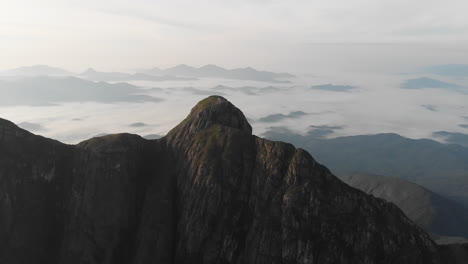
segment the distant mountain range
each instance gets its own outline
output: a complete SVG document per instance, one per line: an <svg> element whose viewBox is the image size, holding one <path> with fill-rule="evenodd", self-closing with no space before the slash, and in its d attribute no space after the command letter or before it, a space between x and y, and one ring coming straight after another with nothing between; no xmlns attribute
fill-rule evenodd
<svg viewBox="0 0 468 264"><path fill-rule="evenodd" d="M132 74L119 72L99 72L91 68L80 74L80 77L83 77L89 80L98 81L114 82L117 81L153 81L157 82L162 81L186 81L197 80L197 78L187 77L180 77L168 75L158 75L158 76L142 73L136 73Z"/></svg>
<svg viewBox="0 0 468 264"><path fill-rule="evenodd" d="M451 200L434 193L423 187L400 178L359 173L346 174L338 175L339 178L349 185L376 197L384 199L395 204L411 219L417 224L431 234L434 239L439 243L468 242L468 209Z"/></svg>
<svg viewBox="0 0 468 264"><path fill-rule="evenodd" d="M159 75L163 74L179 76L199 78L222 78L229 79L248 80L278 83L288 83L288 79L293 78L296 76L286 73L277 73L265 71L259 71L250 67L245 68L227 69L214 65L206 65L199 68L194 67L183 64L166 69L155 68L141 71L144 73L154 75Z"/></svg>
<svg viewBox="0 0 468 264"><path fill-rule="evenodd" d="M195 80L198 78L220 78L227 79L248 80L275 83L289 83L289 79L294 78L294 75L286 73L277 73L266 71L260 71L250 67L231 69L227 69L214 65L208 65L198 68L182 64L180 65L166 69L153 68L148 70L141 70L136 73L112 72L103 72L97 71L91 68L80 74L76 74L62 69L43 65L38 65L13 69L0 72L0 76L65 76L76 75L90 80L99 81L133 81L137 80L156 81L184 81Z"/></svg>

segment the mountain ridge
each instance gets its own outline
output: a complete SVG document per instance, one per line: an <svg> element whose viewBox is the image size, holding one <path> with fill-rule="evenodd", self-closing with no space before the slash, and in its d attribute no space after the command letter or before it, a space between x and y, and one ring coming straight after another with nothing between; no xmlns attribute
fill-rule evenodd
<svg viewBox="0 0 468 264"><path fill-rule="evenodd" d="M258 81L262 82L279 83L289 83L289 79L296 77L288 73L279 73L267 71L257 70L251 67L228 69L212 64L208 64L197 68L184 64L180 64L173 67L163 69L159 68L143 69L139 70L135 73L119 72L104 72L98 71L91 67L80 73L73 73L63 69L44 65L36 65L0 71L0 76L7 77L63 76L80 76L95 81L154 81L158 82L167 81L194 81L200 78L217 78Z"/></svg>
<svg viewBox="0 0 468 264"><path fill-rule="evenodd" d="M147 74L159 75L164 74L197 78L220 78L244 80L248 80L278 83L290 83L287 79L294 78L294 75L287 73L278 73L267 71L260 71L250 67L241 68L227 69L211 64L205 65L198 68L183 64L180 64L173 67L165 69L156 68L140 71Z"/></svg>
<svg viewBox="0 0 468 264"><path fill-rule="evenodd" d="M114 82L117 81L153 81L157 82L168 81L193 81L198 79L192 78L182 77L167 75L160 75L156 76L143 73L134 73L134 74L119 72L103 72L97 71L93 68L89 68L84 72L79 75L89 80L98 81L105 81L103 82L110 81Z"/></svg>

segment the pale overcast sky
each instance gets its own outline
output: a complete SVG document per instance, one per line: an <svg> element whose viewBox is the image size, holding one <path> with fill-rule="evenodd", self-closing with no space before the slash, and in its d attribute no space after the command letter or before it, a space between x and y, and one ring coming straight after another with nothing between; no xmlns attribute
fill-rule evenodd
<svg viewBox="0 0 468 264"><path fill-rule="evenodd" d="M336 67L346 62L350 63L361 62L369 67L395 70L405 64L420 65L439 63L465 63L468 59L468 0L320 0L239 0L235 1L185 0L131 0L40 0L0 0L0 69L39 64L44 64L79 71L91 66L104 70L118 70L171 65L182 63L198 66L211 63L227 67L237 67L250 66L272 70L297 71L309 67Z"/></svg>

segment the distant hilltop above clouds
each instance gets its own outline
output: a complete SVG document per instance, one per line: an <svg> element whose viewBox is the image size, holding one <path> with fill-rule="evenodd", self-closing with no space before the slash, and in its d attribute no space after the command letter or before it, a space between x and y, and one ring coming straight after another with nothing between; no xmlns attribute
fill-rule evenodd
<svg viewBox="0 0 468 264"><path fill-rule="evenodd" d="M266 71L261 71L250 67L230 69L226 69L212 64L206 65L198 68L182 64L179 65L165 69L155 68L138 70L134 73L118 72L103 72L90 68L83 72L78 74L62 69L45 65L38 65L16 68L0 72L0 76L61 76L74 75L96 81L127 81L138 80L161 81L179 81L195 80L199 78L216 78L240 80L246 80L279 83L290 83L289 79L296 77L288 73L278 73Z"/></svg>

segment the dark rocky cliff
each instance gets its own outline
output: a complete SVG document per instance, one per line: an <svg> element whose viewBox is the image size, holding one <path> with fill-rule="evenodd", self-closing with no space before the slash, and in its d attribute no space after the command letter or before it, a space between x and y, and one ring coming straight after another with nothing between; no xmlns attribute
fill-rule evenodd
<svg viewBox="0 0 468 264"><path fill-rule="evenodd" d="M149 141L135 135L123 134L90 139L75 146L71 146L33 135L4 120L0 120L0 263L16 264L29 263L67 264L80 263L330 263L444 263L439 257L451 256L450 250L441 251L429 237L413 223L394 205L368 195L341 182L307 153L288 144L263 140L252 135L252 130L241 111L222 97L209 97L193 108L189 116L164 138Z"/></svg>

